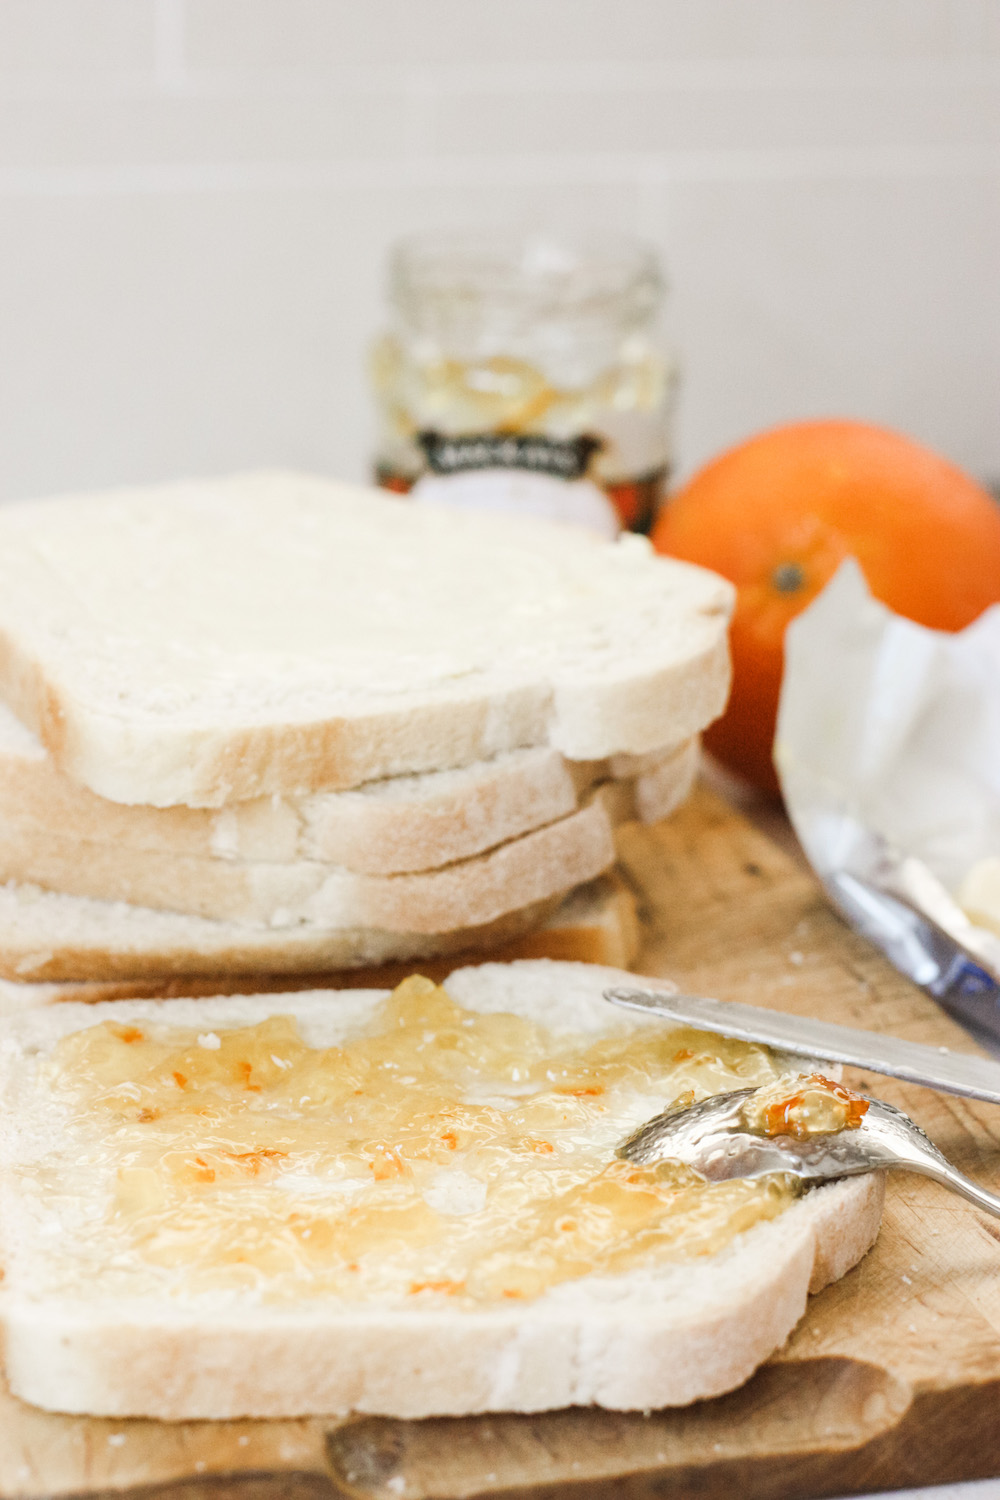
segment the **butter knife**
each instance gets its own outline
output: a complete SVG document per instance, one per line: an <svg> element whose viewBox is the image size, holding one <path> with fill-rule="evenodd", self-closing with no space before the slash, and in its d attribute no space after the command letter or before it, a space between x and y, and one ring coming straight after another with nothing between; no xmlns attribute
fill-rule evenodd
<svg viewBox="0 0 1000 1500"><path fill-rule="evenodd" d="M768 1045L798 1057L846 1064L944 1092L1000 1104L1000 1063L986 1058L939 1049L881 1034L773 1011L740 1003L686 995L619 987L604 990L604 998L614 1004L727 1037Z"/></svg>

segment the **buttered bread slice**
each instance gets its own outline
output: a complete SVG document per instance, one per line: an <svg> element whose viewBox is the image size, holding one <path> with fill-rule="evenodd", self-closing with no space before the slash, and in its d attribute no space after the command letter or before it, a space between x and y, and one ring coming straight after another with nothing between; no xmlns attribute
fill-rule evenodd
<svg viewBox="0 0 1000 1500"><path fill-rule="evenodd" d="M631 976L586 965L528 963L460 969L441 988L415 977L393 991L54 1006L11 1021L0 1034L0 1315L10 1389L25 1400L62 1411L172 1419L371 1412L407 1417L594 1404L637 1409L687 1403L737 1386L790 1333L813 1290L846 1271L867 1249L879 1226L881 1179L852 1179L797 1198L785 1177L709 1185L679 1165L637 1168L614 1157L620 1138L671 1100L776 1081L782 1064L762 1048L678 1029L607 1006L600 991Z"/></svg>
<svg viewBox="0 0 1000 1500"><path fill-rule="evenodd" d="M417 505L376 492L297 475L265 473L4 506L0 512L0 696L41 739L63 772L111 801L213 807L262 795L348 788L382 777L462 766L516 748L548 744L573 761L644 752L692 737L722 711L729 681L726 628L733 595L728 583L694 566L654 556L645 541L629 536L611 544L571 528Z"/></svg>

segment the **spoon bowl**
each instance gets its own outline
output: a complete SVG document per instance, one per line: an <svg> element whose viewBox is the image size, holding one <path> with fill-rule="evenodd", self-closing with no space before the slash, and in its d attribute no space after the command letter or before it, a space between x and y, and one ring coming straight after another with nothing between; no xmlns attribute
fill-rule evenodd
<svg viewBox="0 0 1000 1500"><path fill-rule="evenodd" d="M747 1129L743 1117L743 1106L756 1090L746 1089L710 1097L694 1105L671 1108L640 1127L619 1146L616 1155L637 1165L654 1165L662 1161L680 1161L710 1183L782 1172L813 1184L884 1169L904 1169L925 1175L956 1192L993 1215L1000 1217L1000 1197L983 1189L952 1167L921 1129L907 1115L886 1102L862 1095L869 1107L856 1126L836 1132L800 1136L758 1134Z"/></svg>

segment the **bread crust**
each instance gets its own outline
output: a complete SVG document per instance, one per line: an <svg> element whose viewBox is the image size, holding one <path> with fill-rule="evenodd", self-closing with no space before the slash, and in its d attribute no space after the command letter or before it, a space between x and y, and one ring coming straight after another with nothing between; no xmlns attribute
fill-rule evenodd
<svg viewBox="0 0 1000 1500"><path fill-rule="evenodd" d="M18 1290L17 1210L10 1183L11 1121L5 1127L0 1188L8 1203L0 1225L9 1275L0 1294L9 1380L15 1395L56 1410L177 1420L366 1412L410 1418L502 1410L528 1412L590 1402L620 1410L684 1404L734 1388L786 1339L805 1309L808 1293L859 1260L877 1233L883 1190L881 1175L852 1179L810 1192L776 1219L746 1231L716 1256L563 1283L530 1302L475 1308L311 1304L294 1310L240 1300L185 1305L183 1299L104 1300L84 1290L75 1296ZM584 965L527 963L466 968L452 977L456 999L488 1010L543 1005L548 1025L603 1027L600 991L634 976ZM5 1088L25 1088L26 1053L103 1014L72 1005L32 1014L3 1046ZM171 1001L171 1019L182 1025L242 1024L262 1013L260 1000ZM357 1018L385 992L346 992L336 996L269 997L266 1009L316 1016L338 1003ZM158 1014L155 1002L125 1002L107 1009L116 1019L148 1020Z"/></svg>

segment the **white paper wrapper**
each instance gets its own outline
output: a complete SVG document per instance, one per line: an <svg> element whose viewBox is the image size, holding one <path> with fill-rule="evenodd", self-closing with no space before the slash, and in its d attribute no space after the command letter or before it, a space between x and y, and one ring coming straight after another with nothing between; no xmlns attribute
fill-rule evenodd
<svg viewBox="0 0 1000 1500"><path fill-rule="evenodd" d="M1000 937L968 921L953 894L976 861L1000 854L1000 607L994 607L961 634L935 632L903 619L873 599L857 564L849 561L788 631L775 757L789 815L812 864L841 912L886 952L893 962L971 1025L1000 1039Z"/></svg>

